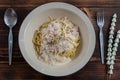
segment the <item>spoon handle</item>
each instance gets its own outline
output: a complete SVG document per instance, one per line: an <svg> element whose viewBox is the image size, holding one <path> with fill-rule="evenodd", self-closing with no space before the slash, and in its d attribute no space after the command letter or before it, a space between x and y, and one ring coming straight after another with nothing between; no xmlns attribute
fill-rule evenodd
<svg viewBox="0 0 120 80"><path fill-rule="evenodd" d="M13 43L13 39L12 28L10 28L8 39L8 42L9 52L8 56L9 54L9 65L11 65L12 59L12 53Z"/></svg>

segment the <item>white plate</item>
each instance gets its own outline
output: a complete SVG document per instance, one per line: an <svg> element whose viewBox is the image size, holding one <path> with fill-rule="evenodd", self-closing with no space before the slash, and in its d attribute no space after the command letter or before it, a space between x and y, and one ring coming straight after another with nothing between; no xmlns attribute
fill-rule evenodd
<svg viewBox="0 0 120 80"><path fill-rule="evenodd" d="M51 2L53 3L48 3L43 5L36 8L28 14L28 15L23 22L20 29L19 36L19 45L21 52L23 56L30 66L39 72L47 75L54 76L64 76L69 75L79 70L85 66L85 65L89 60L93 53L95 45L95 34L93 26L87 16L79 9L72 5L66 3L58 2ZM37 59L33 46L32 40L34 32L41 24L47 21L49 16L58 17L65 17L65 16L69 18L74 23L79 26L81 37L81 47L78 52L79 52L79 55L73 60L69 63L62 66L53 66L53 67L46 64Z"/></svg>

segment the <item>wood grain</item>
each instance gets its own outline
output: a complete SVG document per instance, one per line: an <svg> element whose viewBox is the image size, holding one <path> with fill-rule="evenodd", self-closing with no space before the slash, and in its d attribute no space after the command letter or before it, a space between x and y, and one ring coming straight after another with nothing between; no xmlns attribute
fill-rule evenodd
<svg viewBox="0 0 120 80"><path fill-rule="evenodd" d="M79 0L0 0L0 80L34 80L32 79L41 80L107 80L106 67L106 65L102 65L100 59L99 40L98 34L99 32L98 26L96 24L96 9L99 8L104 8L105 10L105 21L104 32L105 52L107 52L107 46L108 34L111 20L113 13L117 13L118 15L117 23L115 28L115 32L117 32L118 29L120 29L120 7L120 0ZM96 45L94 53L90 60L85 67L80 70L74 74L68 76L62 77L56 78L58 77L53 77L44 75L36 71L28 65L28 64L24 59L20 51L18 44L18 37L20 26L25 17L26 17L28 13L38 6L50 2L56 2L54 1L60 2L64 2L69 3L79 8L85 8L89 9L92 23L93 23L96 35ZM16 11L18 15L18 21L17 25L13 28L14 37L13 54L13 62L12 66L8 66L8 44L7 39L9 30L4 23L3 18L5 9L9 7L13 7ZM120 80L120 73L119 75L120 69L120 47L119 45L116 59L115 63L116 62L115 66L114 73L111 77L110 80Z"/></svg>

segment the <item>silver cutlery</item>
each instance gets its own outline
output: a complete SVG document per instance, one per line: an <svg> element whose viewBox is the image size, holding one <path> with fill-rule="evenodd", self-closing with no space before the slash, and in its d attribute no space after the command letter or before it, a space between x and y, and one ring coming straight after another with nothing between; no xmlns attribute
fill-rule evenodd
<svg viewBox="0 0 120 80"><path fill-rule="evenodd" d="M9 28L10 29L8 39L8 49L9 61L9 65L11 65L12 61L12 53L13 43L13 39L12 28L16 25L17 21L17 15L14 9L10 8L8 8L5 12L4 17L4 21L5 23Z"/></svg>
<svg viewBox="0 0 120 80"><path fill-rule="evenodd" d="M100 41L100 45L101 59L103 65L104 63L104 37L103 33L104 19L104 9L100 8L102 9L97 9L97 25L98 25L100 30L99 35Z"/></svg>

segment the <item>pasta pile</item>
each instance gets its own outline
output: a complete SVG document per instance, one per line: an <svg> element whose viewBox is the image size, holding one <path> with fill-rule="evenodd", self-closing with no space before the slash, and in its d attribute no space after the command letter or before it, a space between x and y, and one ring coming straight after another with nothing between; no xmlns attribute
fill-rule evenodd
<svg viewBox="0 0 120 80"><path fill-rule="evenodd" d="M79 46L80 42L80 36L78 26L77 26L70 21L67 17L60 18L56 18L56 19L50 17L50 20L46 22L39 27L40 28L36 30L34 34L32 42L33 42L35 49L37 55L39 59L49 64L55 65L57 64L66 63L71 61L71 59L73 59L76 53L77 47Z"/></svg>

